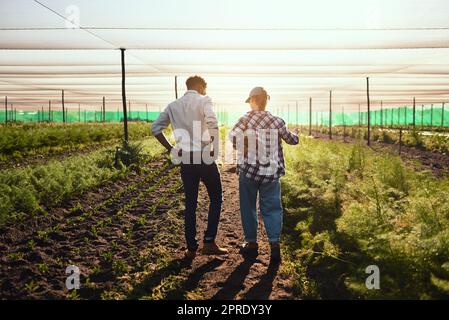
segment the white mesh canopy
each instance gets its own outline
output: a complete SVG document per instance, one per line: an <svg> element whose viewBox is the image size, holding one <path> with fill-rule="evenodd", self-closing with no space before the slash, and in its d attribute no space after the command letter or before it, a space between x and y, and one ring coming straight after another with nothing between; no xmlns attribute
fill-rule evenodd
<svg viewBox="0 0 449 320"><path fill-rule="evenodd" d="M253 86L265 86L272 98L271 105L279 107L298 102L301 107L306 107L309 97L313 97L315 110L326 109L330 90L337 108L344 107L346 111L357 110L359 104L366 105L366 77L370 77L370 90L373 109L380 107L380 100L386 106L410 105L414 96L419 104L449 102L449 2L445 0L313 1L224 1L198 0L184 1L38 0L0 0L0 91L12 104L25 109L38 108L49 100L58 101L64 88L67 107L82 105L85 109L100 105L104 95L109 109L115 109L121 103L121 69L119 48L126 48L127 97L137 109L147 104L152 108L160 108L174 99L174 77L178 76L179 95L184 91L184 80L195 73L204 76L208 83L208 93L218 105L231 110L243 110L245 97Z"/></svg>

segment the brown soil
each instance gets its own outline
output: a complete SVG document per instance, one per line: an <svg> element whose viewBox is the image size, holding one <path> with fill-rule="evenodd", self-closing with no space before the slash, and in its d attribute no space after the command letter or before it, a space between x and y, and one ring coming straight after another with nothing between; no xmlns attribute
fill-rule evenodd
<svg viewBox="0 0 449 320"><path fill-rule="evenodd" d="M260 257L252 261L244 260L238 252L237 246L243 241L240 221L237 177L230 167L221 168L224 193L224 204L217 242L231 251L228 255L219 257L198 255L192 263L184 262L183 255L185 247L183 235L182 192L178 169L159 160L149 165L145 174L132 173L124 180L112 182L54 209L46 216L30 218L26 222L7 225L0 229L0 299L125 299L185 298L202 299L292 299L291 282L279 273L279 266L269 264L269 250L264 232L261 228L262 242ZM81 289L75 292L67 290L65 286L66 275L65 270L68 265L77 265L81 273ZM198 211L198 239L202 236L207 220L208 199L206 191L202 186Z"/></svg>

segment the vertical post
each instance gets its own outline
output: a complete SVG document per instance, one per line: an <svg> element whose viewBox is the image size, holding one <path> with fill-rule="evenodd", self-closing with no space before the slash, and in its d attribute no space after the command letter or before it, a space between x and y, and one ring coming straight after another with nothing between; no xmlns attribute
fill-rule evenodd
<svg viewBox="0 0 449 320"><path fill-rule="evenodd" d="M80 105L79 103L78 110L78 122L81 122L81 112Z"/></svg>
<svg viewBox="0 0 449 320"><path fill-rule="evenodd" d="M380 125L381 129L383 129L384 119L383 105L383 101L381 99L380 119L381 117L380 121Z"/></svg>
<svg viewBox="0 0 449 320"><path fill-rule="evenodd" d="M330 91L329 100L329 139L333 140L332 139L332 91Z"/></svg>
<svg viewBox="0 0 449 320"><path fill-rule="evenodd" d="M416 100L414 96L413 101L413 128L417 127L416 126Z"/></svg>
<svg viewBox="0 0 449 320"><path fill-rule="evenodd" d="M421 127L423 130L424 126L424 105L422 105L421 112Z"/></svg>
<svg viewBox="0 0 449 320"><path fill-rule="evenodd" d="M175 98L178 99L178 91L177 80L177 76L175 76Z"/></svg>
<svg viewBox="0 0 449 320"><path fill-rule="evenodd" d="M5 124L7 124L8 120L8 109L7 105L8 101L7 96L5 96Z"/></svg>
<svg viewBox="0 0 449 320"><path fill-rule="evenodd" d="M367 103L368 115L367 113L368 118L368 122L367 139L367 143L369 147L370 145L370 128L371 130L370 125L371 125L370 120L370 102L369 85L369 77L366 78L367 90Z"/></svg>
<svg viewBox="0 0 449 320"><path fill-rule="evenodd" d="M358 104L358 125L360 128L361 124L361 115L360 104Z"/></svg>
<svg viewBox="0 0 449 320"><path fill-rule="evenodd" d="M399 135L399 155L401 154L402 146L402 142L403 130L401 125Z"/></svg>
<svg viewBox="0 0 449 320"><path fill-rule="evenodd" d="M105 96L103 96L102 112L102 122L105 122L106 121L105 106Z"/></svg>
<svg viewBox="0 0 449 320"><path fill-rule="evenodd" d="M62 90L62 105L63 121L64 125L66 123L66 119L65 115L66 117L65 109L64 94L64 90Z"/></svg>
<svg viewBox="0 0 449 320"><path fill-rule="evenodd" d="M41 106L41 122L44 122L44 108L45 107Z"/></svg>
<svg viewBox="0 0 449 320"><path fill-rule="evenodd" d="M393 110L394 109L390 108L389 107L388 112L389 110L388 115L390 119L390 127L393 127Z"/></svg>
<svg viewBox="0 0 449 320"><path fill-rule="evenodd" d="M441 122L441 126L444 127L444 116L445 108L445 104L443 101L442 106L442 115Z"/></svg>
<svg viewBox="0 0 449 320"><path fill-rule="evenodd" d="M345 119L344 106L342 106L342 113L343 129L343 139L345 143L346 141L346 126Z"/></svg>
<svg viewBox="0 0 449 320"><path fill-rule="evenodd" d="M406 105L404 108L404 124L406 128L408 126L407 115L407 111L408 107Z"/></svg>
<svg viewBox="0 0 449 320"><path fill-rule="evenodd" d="M51 113L51 100L49 100L48 109L49 115L48 113L49 122L53 121L52 120Z"/></svg>
<svg viewBox="0 0 449 320"><path fill-rule="evenodd" d="M122 78L122 103L123 107L124 123L124 134L125 142L128 142L128 130L126 101L125 79L125 57L124 53L126 49L125 48L121 48L121 58Z"/></svg>
<svg viewBox="0 0 449 320"><path fill-rule="evenodd" d="M312 99L310 96L309 101L309 136L313 135L312 134Z"/></svg>
<svg viewBox="0 0 449 320"><path fill-rule="evenodd" d="M299 114L298 101L296 101L296 127L300 126L299 125Z"/></svg>
<svg viewBox="0 0 449 320"><path fill-rule="evenodd" d="M431 104L431 114L430 127L433 128L433 104Z"/></svg>
<svg viewBox="0 0 449 320"><path fill-rule="evenodd" d="M148 112L148 105L147 104L145 105L146 109L146 121L148 122L149 121Z"/></svg>

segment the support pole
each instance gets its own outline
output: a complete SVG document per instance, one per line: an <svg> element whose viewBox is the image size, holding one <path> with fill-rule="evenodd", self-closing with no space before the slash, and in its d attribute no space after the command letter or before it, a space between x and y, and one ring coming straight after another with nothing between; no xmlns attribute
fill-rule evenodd
<svg viewBox="0 0 449 320"><path fill-rule="evenodd" d="M177 76L175 76L175 98L178 99L178 91L177 80Z"/></svg>
<svg viewBox="0 0 449 320"><path fill-rule="evenodd" d="M62 90L62 106L63 120L63 124L67 123L66 122L65 104L64 97L64 90Z"/></svg>
<svg viewBox="0 0 449 320"><path fill-rule="evenodd" d="M371 138L370 136L371 132L370 134L371 127L370 129L371 124L370 121L371 121L370 116L370 102L369 85L369 77L366 78L367 90L367 113L368 121L367 138L367 143L369 147L371 143L370 138Z"/></svg>
<svg viewBox="0 0 449 320"><path fill-rule="evenodd" d="M358 104L358 125L360 128L361 124L361 115L360 104Z"/></svg>
<svg viewBox="0 0 449 320"><path fill-rule="evenodd" d="M299 125L299 114L298 101L296 101L296 127L300 126Z"/></svg>
<svg viewBox="0 0 449 320"><path fill-rule="evenodd" d="M431 114L430 127L433 128L433 104L431 104Z"/></svg>
<svg viewBox="0 0 449 320"><path fill-rule="evenodd" d="M105 122L106 121L105 106L105 96L103 96L102 112L102 122Z"/></svg>
<svg viewBox="0 0 449 320"><path fill-rule="evenodd" d="M121 48L121 59L122 79L122 100L124 120L124 135L125 143L129 142L128 141L128 129L126 101L125 79L125 54L124 54L126 49L125 48Z"/></svg>
<svg viewBox="0 0 449 320"><path fill-rule="evenodd" d="M51 117L52 119L51 115L52 111L51 113L51 100L49 100L48 109L49 114L48 115L49 122L53 121L52 120Z"/></svg>
<svg viewBox="0 0 449 320"><path fill-rule="evenodd" d="M424 105L422 105L421 112L421 126L423 130L424 127Z"/></svg>
<svg viewBox="0 0 449 320"><path fill-rule="evenodd" d="M81 112L80 105L79 103L78 110L78 122L81 122Z"/></svg>
<svg viewBox="0 0 449 320"><path fill-rule="evenodd" d="M414 96L413 101L413 128L417 127L416 126L416 100Z"/></svg>
<svg viewBox="0 0 449 320"><path fill-rule="evenodd" d="M381 103L380 116L380 126L382 130L383 128L383 102L381 99Z"/></svg>
<svg viewBox="0 0 449 320"><path fill-rule="evenodd" d="M442 106L442 115L441 122L441 126L444 127L444 116L445 108L445 104L443 101Z"/></svg>
<svg viewBox="0 0 449 320"><path fill-rule="evenodd" d="M343 139L345 143L346 141L346 130L345 115L344 106L342 106L342 113L343 129Z"/></svg>
<svg viewBox="0 0 449 320"><path fill-rule="evenodd" d="M309 101L309 136L313 135L312 134L312 99L310 96Z"/></svg>
<svg viewBox="0 0 449 320"><path fill-rule="evenodd" d="M332 140L332 91L330 91L329 100L329 139Z"/></svg>
<svg viewBox="0 0 449 320"><path fill-rule="evenodd" d="M5 96L5 124L7 124L8 120L8 109L7 105L8 101L7 96Z"/></svg>

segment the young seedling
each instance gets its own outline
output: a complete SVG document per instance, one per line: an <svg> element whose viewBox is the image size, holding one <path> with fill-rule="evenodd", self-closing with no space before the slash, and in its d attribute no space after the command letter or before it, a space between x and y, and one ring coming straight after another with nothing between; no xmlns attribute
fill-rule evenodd
<svg viewBox="0 0 449 320"><path fill-rule="evenodd" d="M29 283L25 284L25 287L29 294L33 293L39 289L39 285L33 280L32 279Z"/></svg>
<svg viewBox="0 0 449 320"><path fill-rule="evenodd" d="M36 242L32 239L28 241L28 247L32 250L34 250L36 245Z"/></svg>
<svg viewBox="0 0 449 320"><path fill-rule="evenodd" d="M80 298L79 294L78 294L77 290L73 289L75 290L71 290L71 291L68 295L68 299L71 300L79 300Z"/></svg>
<svg viewBox="0 0 449 320"><path fill-rule="evenodd" d="M18 252L16 253L10 253L8 256L9 260L13 262L16 262L24 259L24 253L22 252Z"/></svg>
<svg viewBox="0 0 449 320"><path fill-rule="evenodd" d="M49 269L47 264L45 263L39 263L37 266L40 273L43 274L48 273Z"/></svg>

